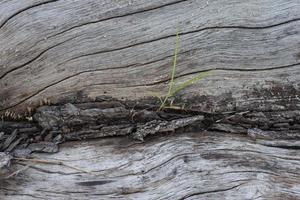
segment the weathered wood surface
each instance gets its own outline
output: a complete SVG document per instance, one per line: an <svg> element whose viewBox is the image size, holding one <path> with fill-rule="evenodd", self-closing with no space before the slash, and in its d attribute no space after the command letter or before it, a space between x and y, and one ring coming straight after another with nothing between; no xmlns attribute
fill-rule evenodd
<svg viewBox="0 0 300 200"><path fill-rule="evenodd" d="M74 104L68 104L60 106L45 106L38 109L34 116L34 122L12 123L2 121L0 130L5 131L3 145L0 146L0 150L12 149L13 158L6 154L0 153L0 199L139 199L300 199L300 193L300 139L300 111L247 112L239 113L215 114L179 111L160 112L142 109L137 106L134 110L128 109L121 102L109 100L101 102ZM191 128L213 130L183 133ZM61 145L58 152L57 142L76 140L75 142L67 142ZM31 152L56 152L55 154L35 153ZM131 138L142 140L146 137L144 143ZM18 141L21 145L17 146L14 141ZM123 136L109 138L106 136ZM182 134L171 134L176 131ZM10 158L12 165L8 167Z"/></svg>
<svg viewBox="0 0 300 200"><path fill-rule="evenodd" d="M10 119L27 115L34 115L32 122L0 122L0 151L13 152L13 156L27 157L32 151L57 152L59 142L77 140L63 144L57 154L33 154L34 158L51 161L51 165L18 160L0 152L0 178L11 174L11 179L0 179L0 199L212 199L300 199L300 145L299 141L300 119L300 2L292 0L257 0L247 1L225 0L127 0L123 1L105 0L101 1L85 0L0 0L0 115ZM184 111L155 112L158 102L153 93L166 91L172 63L176 30L180 26L180 46L176 78L177 84L204 71L210 71L208 76L180 92L173 103L184 106ZM174 131L182 132L195 127L208 130L178 135L169 135ZM130 138L143 140L146 135L157 134L146 139L146 143L138 143ZM58 106L48 106L35 109L43 104L55 104ZM121 137L95 139L111 135ZM83 174L82 169L93 172ZM77 141L88 138L93 140ZM11 161L13 165L7 169ZM216 132L222 131L230 134Z"/></svg>
<svg viewBox="0 0 300 200"><path fill-rule="evenodd" d="M168 136L160 135L149 138L146 143L139 143L123 138L110 138L98 140L66 143L62 145L60 152L55 154L34 154L35 158L51 161L61 161L68 165L93 172L89 174L63 166L18 161L19 164L15 164L15 170L30 164L29 168L12 179L1 181L0 186L0 196L2 200L35 199L157 199L287 199L300 199L300 151L295 149L286 149L263 146L248 138L241 135L231 135L214 132L198 132L193 133Z"/></svg>
<svg viewBox="0 0 300 200"><path fill-rule="evenodd" d="M121 102L111 100L107 101L56 106L43 106L36 111L32 122L0 122L0 151L10 152L11 155L0 153L0 199L141 199L227 199L300 199L300 150L300 125L300 111L247 112L237 113L217 114L172 110L161 112L147 110L138 106L129 109ZM181 133L194 129L205 129L210 131L201 131L186 133ZM45 152L57 154L39 154L34 152ZM57 144L63 142L67 143L61 144L59 152ZM182 134L171 134L176 131ZM71 140L77 140L74 142L65 142ZM140 142L131 138L145 141ZM106 136L115 136L110 139Z"/></svg>
<svg viewBox="0 0 300 200"><path fill-rule="evenodd" d="M22 114L45 102L58 103L64 101L93 99L97 96L106 95L121 99L138 100L142 98L153 97L153 92L165 91L171 65L175 39L176 27L180 27L181 42L178 64L177 83L185 80L202 71L210 70L208 77L181 92L179 103L200 110L213 112L228 110L290 110L299 109L300 55L300 2L292 0L255 0L251 1L221 0L156 0L152 1L140 0L115 1L69 0L63 1L55 0L17 1L0 1L0 109L2 114L8 111Z"/></svg>

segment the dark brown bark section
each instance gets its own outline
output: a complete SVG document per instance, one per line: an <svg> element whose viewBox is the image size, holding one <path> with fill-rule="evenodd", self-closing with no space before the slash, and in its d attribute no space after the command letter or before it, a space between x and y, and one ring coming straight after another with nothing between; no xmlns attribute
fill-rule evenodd
<svg viewBox="0 0 300 200"><path fill-rule="evenodd" d="M33 121L29 122L1 122L1 128L0 147L2 151L13 152L17 156L24 156L28 155L32 152L58 152L57 144L67 141L76 140L92 139L113 136L126 136L143 141L146 136L156 134L166 134L174 132L181 132L206 130L221 131L229 133L249 135L252 139L268 141L272 140L274 143L265 143L273 146L277 146L289 148L299 148L299 144L296 141L300 139L300 111L284 111L262 112L252 111L240 112L214 113L205 113L191 110L181 109L166 109L162 111L157 111L157 106L149 104L141 106L130 102L124 102L109 98L95 102L89 102L73 104L69 103L61 105L49 106L45 106L38 108L33 116Z"/></svg>

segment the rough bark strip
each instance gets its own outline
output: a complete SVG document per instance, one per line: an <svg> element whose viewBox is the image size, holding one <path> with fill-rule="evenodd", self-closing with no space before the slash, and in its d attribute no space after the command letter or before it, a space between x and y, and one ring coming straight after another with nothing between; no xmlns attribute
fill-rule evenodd
<svg viewBox="0 0 300 200"><path fill-rule="evenodd" d="M163 111L157 111L158 107L154 105L138 105L133 102L122 102L111 98L104 100L99 99L95 102L90 102L73 104L69 103L63 105L49 106L45 106L38 108L34 114L32 122L2 122L0 130L1 134L0 141L4 144L0 146L0 150L11 152L15 155L19 156L26 155L37 151L52 152L58 152L57 144L67 141L74 140L81 140L101 138L112 136L129 136L134 139L142 141L150 135L165 134L169 134L175 132L181 132L206 130L221 131L233 134L242 134L247 135L254 140L258 140L263 145L284 148L299 148L298 140L300 139L300 110L288 111L277 111L259 112L254 110L242 112L208 113L200 112L196 110L180 109L166 109Z"/></svg>

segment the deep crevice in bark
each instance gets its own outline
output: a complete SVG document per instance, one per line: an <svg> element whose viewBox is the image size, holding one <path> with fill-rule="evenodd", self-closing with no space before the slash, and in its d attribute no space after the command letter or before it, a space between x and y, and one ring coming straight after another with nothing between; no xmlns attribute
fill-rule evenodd
<svg viewBox="0 0 300 200"><path fill-rule="evenodd" d="M300 111L296 110L292 111L277 111L263 112L253 111L239 112L217 113L206 113L195 110L179 109L166 109L163 111L157 111L157 104L142 105L134 104L134 102L123 102L111 98L103 99L99 98L92 102L81 102L39 107L33 114L33 121L29 122L23 121L16 122L2 121L0 124L0 131L1 151L10 152L16 156L25 157L29 155L33 152L45 152L52 153L58 151L58 144L68 141L91 139L113 136L129 136L142 142L147 135L177 133L183 132L205 130L220 131L233 134L243 134L257 141L261 145L280 148L293 149L299 149L300 145L299 141L300 137Z"/></svg>

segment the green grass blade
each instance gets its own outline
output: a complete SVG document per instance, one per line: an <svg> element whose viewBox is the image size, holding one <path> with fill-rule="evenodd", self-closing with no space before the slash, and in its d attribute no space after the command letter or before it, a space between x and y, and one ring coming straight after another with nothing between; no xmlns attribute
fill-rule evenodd
<svg viewBox="0 0 300 200"><path fill-rule="evenodd" d="M180 91L181 90L193 84L203 78L207 76L210 72L202 72L200 73L194 77L188 80L187 80L184 82L175 87L172 92L171 95L173 95Z"/></svg>
<svg viewBox="0 0 300 200"><path fill-rule="evenodd" d="M179 28L177 28L176 37L176 44L174 52L173 63L172 69L170 82L169 86L168 95L171 95L174 85L174 80L176 72L177 60L177 58L179 50Z"/></svg>
<svg viewBox="0 0 300 200"><path fill-rule="evenodd" d="M160 102L162 102L160 106L159 110L162 110L164 108L167 101L172 95L173 88L175 84L174 85L174 80L176 72L177 58L177 57L179 50L179 28L177 28L176 37L176 44L174 52L173 63L172 69L170 82L169 85L168 92L166 96L163 101Z"/></svg>
<svg viewBox="0 0 300 200"><path fill-rule="evenodd" d="M154 95L160 100L161 104L158 110L159 111L160 111L167 107L172 108L173 108L172 103L172 101L169 106L166 106L167 103L170 98L180 91L193 84L203 78L207 76L208 73L210 73L209 71L205 72L202 72L198 74L192 78L188 80L187 80L182 83L178 85L175 85L175 81L174 81L176 73L177 59L177 58L179 51L179 28L177 28L176 39L176 44L174 52L173 63L170 81L168 85L168 90L167 94L163 99L161 96L157 95Z"/></svg>

